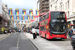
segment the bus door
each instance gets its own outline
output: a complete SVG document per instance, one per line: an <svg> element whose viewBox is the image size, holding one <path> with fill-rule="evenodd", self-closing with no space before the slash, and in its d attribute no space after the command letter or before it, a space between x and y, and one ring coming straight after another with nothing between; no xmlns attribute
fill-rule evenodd
<svg viewBox="0 0 75 50"><path fill-rule="evenodd" d="M43 38L45 33L44 26L41 26L40 29L41 36L43 36Z"/></svg>
<svg viewBox="0 0 75 50"><path fill-rule="evenodd" d="M49 35L50 31L48 23L46 26L46 37L49 37L50 33Z"/></svg>

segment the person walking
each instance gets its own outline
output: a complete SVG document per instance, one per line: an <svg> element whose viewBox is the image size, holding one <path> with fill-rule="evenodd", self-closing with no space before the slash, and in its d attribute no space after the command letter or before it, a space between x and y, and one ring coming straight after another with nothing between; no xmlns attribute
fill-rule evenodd
<svg viewBox="0 0 75 50"><path fill-rule="evenodd" d="M75 35L75 29L73 29L73 34L71 35Z"/></svg>
<svg viewBox="0 0 75 50"><path fill-rule="evenodd" d="M33 35L33 39L35 39L37 36L36 37L37 33L36 35L36 30L34 26L32 30Z"/></svg>
<svg viewBox="0 0 75 50"><path fill-rule="evenodd" d="M73 50L75 50L75 29L73 29L73 33L71 39L71 44L73 48Z"/></svg>
<svg viewBox="0 0 75 50"><path fill-rule="evenodd" d="M70 39L73 33L73 31L71 27L68 32Z"/></svg>
<svg viewBox="0 0 75 50"><path fill-rule="evenodd" d="M24 28L24 31L26 35L26 28Z"/></svg>

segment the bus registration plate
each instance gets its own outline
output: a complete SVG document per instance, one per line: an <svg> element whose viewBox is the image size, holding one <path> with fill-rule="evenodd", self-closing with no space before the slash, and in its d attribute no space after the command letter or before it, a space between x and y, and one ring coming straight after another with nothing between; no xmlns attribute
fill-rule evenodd
<svg viewBox="0 0 75 50"><path fill-rule="evenodd" d="M62 38L58 38L56 39L60 39Z"/></svg>

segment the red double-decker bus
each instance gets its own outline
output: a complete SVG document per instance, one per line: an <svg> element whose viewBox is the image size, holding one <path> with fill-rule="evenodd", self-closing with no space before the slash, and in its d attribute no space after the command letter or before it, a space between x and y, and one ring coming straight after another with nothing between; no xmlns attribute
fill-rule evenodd
<svg viewBox="0 0 75 50"><path fill-rule="evenodd" d="M39 35L42 37L44 37L48 39L67 39L67 20L66 13L63 11L49 11L49 12L40 17L39 28Z"/></svg>

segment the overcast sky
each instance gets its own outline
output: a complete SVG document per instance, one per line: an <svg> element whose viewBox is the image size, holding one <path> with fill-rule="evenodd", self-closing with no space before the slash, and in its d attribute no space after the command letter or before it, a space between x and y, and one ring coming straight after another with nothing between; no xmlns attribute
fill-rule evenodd
<svg viewBox="0 0 75 50"><path fill-rule="evenodd" d="M35 10L37 9L36 6L37 6L36 1L38 0L2 0L3 3L8 5L8 8L12 8L13 10L13 14L15 14L15 9L18 8L19 10L20 17L21 17L22 13L22 9L26 9L26 14L29 14L29 9L33 9L33 13L35 14ZM16 20L16 17L15 18ZM20 19L21 19L22 18L20 18Z"/></svg>
<svg viewBox="0 0 75 50"><path fill-rule="evenodd" d="M2 0L0 0L0 14L2 14Z"/></svg>
<svg viewBox="0 0 75 50"><path fill-rule="evenodd" d="M20 15L20 19L21 21L22 9L26 9L26 14L29 14L29 9L33 9L34 12L33 12L35 15L35 9L38 9L34 7L36 7L36 0L2 0L3 3L8 5L8 8L12 8L13 10L13 14L15 14L15 9L18 8L19 10L19 15L20 13L19 17ZM25 17L25 20L27 20L27 17ZM15 20L16 18L16 16L14 15Z"/></svg>
<svg viewBox="0 0 75 50"><path fill-rule="evenodd" d="M25 9L26 9L27 13L29 12L29 9L34 9L35 7L35 1L37 0L2 0L3 2L4 3L8 5L8 8L13 8L14 11L16 9L14 8L19 8L20 10Z"/></svg>

